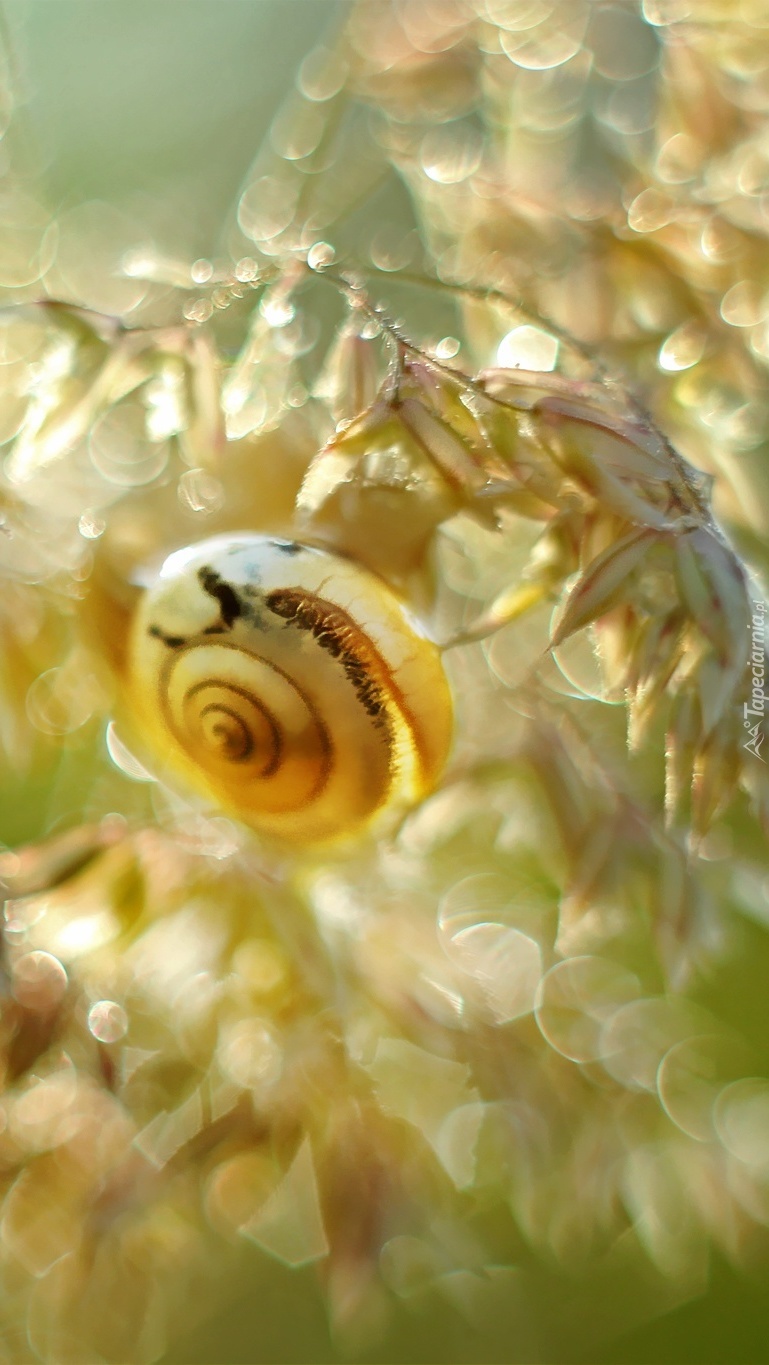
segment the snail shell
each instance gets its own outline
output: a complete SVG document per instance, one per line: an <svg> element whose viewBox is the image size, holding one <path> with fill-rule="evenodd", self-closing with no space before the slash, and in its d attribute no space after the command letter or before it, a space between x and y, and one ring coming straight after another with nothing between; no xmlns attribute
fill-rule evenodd
<svg viewBox="0 0 769 1365"><path fill-rule="evenodd" d="M129 704L141 733L159 756L189 784L260 831L295 842L312 843L337 839L368 823L382 811L412 804L434 785L445 761L451 738L451 700L439 653L388 586L350 561L312 547L245 533L218 536L171 554L143 596L133 622L128 653Z"/></svg>

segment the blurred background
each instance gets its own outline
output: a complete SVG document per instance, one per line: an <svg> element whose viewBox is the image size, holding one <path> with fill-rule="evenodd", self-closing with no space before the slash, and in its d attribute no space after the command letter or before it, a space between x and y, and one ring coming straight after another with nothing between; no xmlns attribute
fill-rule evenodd
<svg viewBox="0 0 769 1365"><path fill-rule="evenodd" d="M126 313L139 304L136 281L122 269L127 251L166 262L168 279L190 262L215 258L231 245L236 207L244 182L305 57L321 41L331 45L352 7L321 0L3 0L8 85L14 90L13 114L3 146L15 187L5 203L6 244L0 243L0 284L18 300L37 297L43 277L49 294L83 300L107 313ZM447 1311L445 1297L430 1288L397 1307L385 1338L353 1358L372 1363L510 1362L690 1365L769 1361L769 1290L763 1253L752 1268L736 1270L717 1252L698 1292L661 1294L660 1281L631 1259L625 1272L614 1264L604 1285L540 1260L527 1266L525 1281L512 1276L489 1316L471 1306ZM308 1365L348 1358L330 1334L322 1292L312 1269L286 1270L255 1247L233 1259L228 1252L208 1267L222 1306L164 1354L165 1365L246 1365L272 1361ZM765 1064L769 1054L768 964L764 884L762 911L733 925L728 948L701 988L700 998L747 1039ZM592 2L591 17L598 49L604 34L604 68L620 67L625 52L637 99L617 103L600 125L631 139L646 132L642 85L650 70L658 79L656 6ZM89 736L62 779L58 755L42 753L33 768L5 774L0 812L0 840L9 847L51 832L88 766ZM404 234L430 214L411 209L402 186L392 181L373 191L354 232L370 239L384 201L392 225ZM414 296L410 318L437 335L451 330L451 305ZM758 567L765 561L766 508L754 505L740 532ZM757 472L746 501L767 488L763 437L746 446L741 471ZM584 158L610 182L616 151L585 135ZM743 407L739 375L729 375L737 396L707 436L717 446L725 420ZM672 400L672 417L682 430L702 394ZM492 1206L479 1219L494 1241L506 1235ZM738 478L723 497L740 535ZM541 1329L552 1308L559 1326L543 1347ZM711 21L715 6L692 0L690 7ZM614 335L615 352L630 353L635 341ZM641 35L651 54L632 65ZM590 343L601 352L601 326L596 322ZM653 334L655 358L666 331ZM451 175L434 174L433 183L451 183ZM621 30L628 15L641 26ZM552 133L539 128L543 147ZM501 3L489 10L504 20Z"/></svg>

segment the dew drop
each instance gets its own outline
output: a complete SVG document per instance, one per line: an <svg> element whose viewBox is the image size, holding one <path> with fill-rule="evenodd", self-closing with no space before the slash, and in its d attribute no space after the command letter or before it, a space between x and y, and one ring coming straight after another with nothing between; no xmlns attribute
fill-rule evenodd
<svg viewBox="0 0 769 1365"><path fill-rule="evenodd" d="M37 950L25 954L15 962L12 974L12 989L14 998L24 1007L39 1012L49 1012L59 1005L67 989L68 981L66 969L58 958L45 951Z"/></svg>
<svg viewBox="0 0 769 1365"><path fill-rule="evenodd" d="M705 349L706 335L703 325L695 320L690 320L678 327L667 338L660 348L658 360L661 369L670 372L680 371L693 367L702 357Z"/></svg>
<svg viewBox="0 0 769 1365"><path fill-rule="evenodd" d="M422 141L420 159L425 174L436 183L449 185L461 183L476 171L481 161L482 149L482 140L479 132L473 127L460 128L444 125L430 131Z"/></svg>
<svg viewBox="0 0 769 1365"><path fill-rule="evenodd" d="M655 231L670 223L674 215L674 208L672 202L668 196L653 188L649 188L642 191L633 201L628 210L628 224L635 232L646 233Z"/></svg>
<svg viewBox="0 0 769 1365"><path fill-rule="evenodd" d="M750 327L759 324L767 315L769 308L766 298L760 292L753 281L744 279L732 286L723 296L720 310L722 318L731 326L740 327Z"/></svg>
<svg viewBox="0 0 769 1365"><path fill-rule="evenodd" d="M308 252L307 257L307 264L312 270L321 271L331 265L335 259L335 252L333 247L328 243L323 241L319 241L312 246Z"/></svg>
<svg viewBox="0 0 769 1365"><path fill-rule="evenodd" d="M523 325L510 330L500 343L497 352L497 365L506 368L518 368L541 371L551 371L555 369L559 346L558 340L551 333L530 325Z"/></svg>
<svg viewBox="0 0 769 1365"><path fill-rule="evenodd" d="M208 259L200 258L194 262L191 268L190 273L192 281L197 284L204 284L209 282L213 275L214 271L212 263Z"/></svg>
<svg viewBox="0 0 769 1365"><path fill-rule="evenodd" d="M269 294L265 295L260 305L260 313L271 327L282 328L289 324L295 316L295 306L282 294Z"/></svg>
<svg viewBox="0 0 769 1365"><path fill-rule="evenodd" d="M113 1044L121 1040L127 1031L128 1025L128 1018L126 1012L118 1003L111 1000L101 1000L92 1005L88 1013L88 1028L94 1038L98 1041L105 1044Z"/></svg>

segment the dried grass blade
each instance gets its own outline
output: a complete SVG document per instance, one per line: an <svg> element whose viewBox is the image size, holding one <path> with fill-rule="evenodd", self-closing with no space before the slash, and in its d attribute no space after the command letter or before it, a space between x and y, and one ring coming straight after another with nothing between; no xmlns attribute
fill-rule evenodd
<svg viewBox="0 0 769 1365"><path fill-rule="evenodd" d="M551 644L556 647L577 630L594 621L617 604L628 579L656 540L655 532L648 530L638 530L627 534L594 559L580 577L568 595L551 639Z"/></svg>

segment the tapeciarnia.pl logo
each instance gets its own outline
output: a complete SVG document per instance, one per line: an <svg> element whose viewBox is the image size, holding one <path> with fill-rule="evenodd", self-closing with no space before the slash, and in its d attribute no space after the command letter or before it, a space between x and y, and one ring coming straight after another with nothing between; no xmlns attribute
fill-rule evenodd
<svg viewBox="0 0 769 1365"><path fill-rule="evenodd" d="M749 732L749 739L742 746L762 761L767 762L760 752L765 736L762 725L766 712L767 695L764 690L766 667L765 633L766 629L766 604L759 600L754 600L751 622L751 649L749 663L751 674L751 699L743 704L744 726Z"/></svg>

